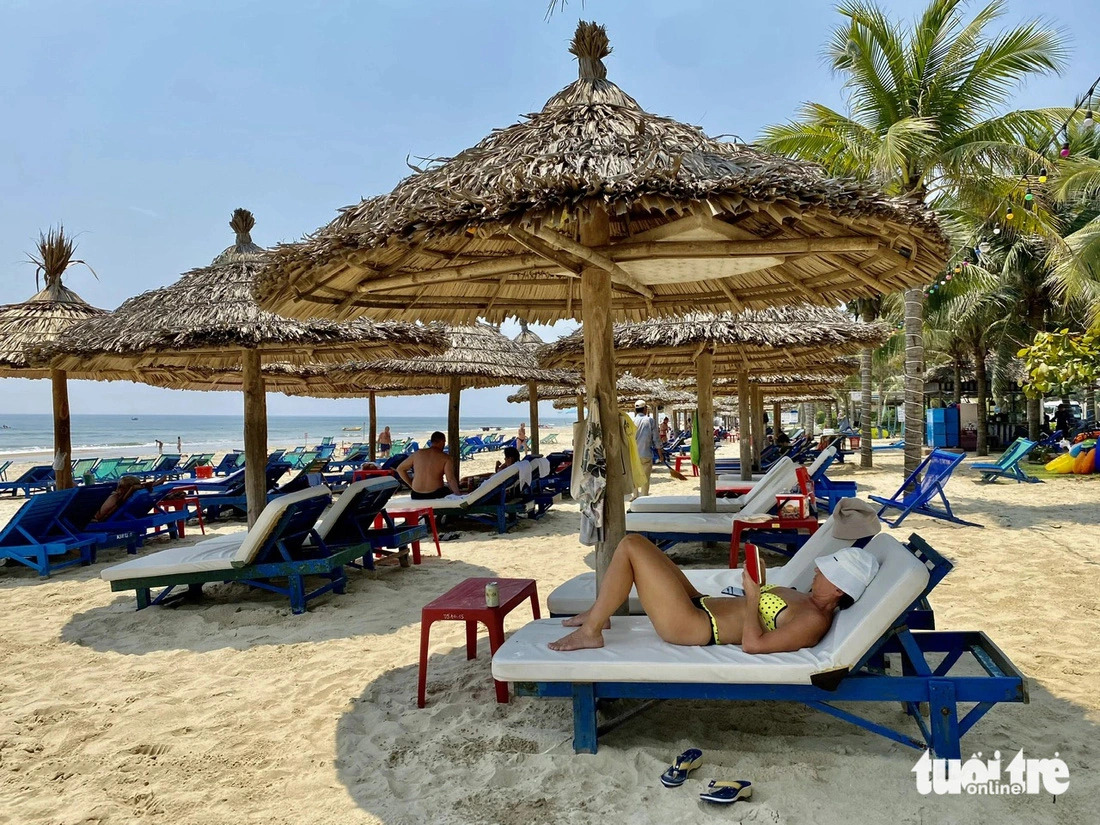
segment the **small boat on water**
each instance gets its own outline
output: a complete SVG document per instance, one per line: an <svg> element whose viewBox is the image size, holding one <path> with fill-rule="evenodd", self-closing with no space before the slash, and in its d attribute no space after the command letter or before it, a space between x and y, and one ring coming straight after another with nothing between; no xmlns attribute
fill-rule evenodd
<svg viewBox="0 0 1100 825"><path fill-rule="evenodd" d="M356 426L354 427L343 427L341 431L348 432L361 432L363 428L360 426Z"/></svg>

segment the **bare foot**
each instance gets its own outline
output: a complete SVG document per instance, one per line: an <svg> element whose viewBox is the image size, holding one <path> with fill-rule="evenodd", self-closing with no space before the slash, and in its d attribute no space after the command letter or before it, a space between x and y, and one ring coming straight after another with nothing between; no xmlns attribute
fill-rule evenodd
<svg viewBox="0 0 1100 825"><path fill-rule="evenodd" d="M567 617L562 620L562 625L566 627L580 627L587 621L588 617L591 612L591 607L590 609L571 617ZM603 629L609 629L611 625L609 618L603 625Z"/></svg>
<svg viewBox="0 0 1100 825"><path fill-rule="evenodd" d="M554 642L548 644L549 648L556 651L568 651L584 649L602 648L604 643L601 631L597 631L593 634L582 627Z"/></svg>

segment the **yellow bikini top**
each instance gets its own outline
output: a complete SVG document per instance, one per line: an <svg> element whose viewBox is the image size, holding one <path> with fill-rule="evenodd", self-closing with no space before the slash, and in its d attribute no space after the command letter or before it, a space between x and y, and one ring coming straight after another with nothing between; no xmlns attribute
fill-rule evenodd
<svg viewBox="0 0 1100 825"><path fill-rule="evenodd" d="M777 585L766 584L761 587L759 602L759 615L765 631L776 631L776 620L778 616L787 606L786 600L773 592Z"/></svg>

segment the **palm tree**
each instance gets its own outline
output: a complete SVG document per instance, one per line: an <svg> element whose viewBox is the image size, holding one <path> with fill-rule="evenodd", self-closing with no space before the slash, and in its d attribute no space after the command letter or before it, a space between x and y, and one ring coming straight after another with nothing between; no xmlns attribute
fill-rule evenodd
<svg viewBox="0 0 1100 825"><path fill-rule="evenodd" d="M1041 158L1018 142L1018 134L1052 128L1049 112L1029 110L1002 112L1019 86L1030 75L1060 71L1067 55L1059 32L1036 20L994 35L988 29L1005 13L1005 0L990 1L967 22L962 11L964 0L932 0L913 25L906 27L866 0L845 0L837 10L848 20L834 31L826 50L832 69L843 77L849 100L846 114L818 103L807 103L794 122L765 129L761 142L766 149L820 162L833 173L872 180L895 194L926 202L937 193L963 186L976 175L986 175L991 166L1006 167L1015 163L1041 163ZM922 290L905 292L906 378L906 473L920 464L923 397Z"/></svg>

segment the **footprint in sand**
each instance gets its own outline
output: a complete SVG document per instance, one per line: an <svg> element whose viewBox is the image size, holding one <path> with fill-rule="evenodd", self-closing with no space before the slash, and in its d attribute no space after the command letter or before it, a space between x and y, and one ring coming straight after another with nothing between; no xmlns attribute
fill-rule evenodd
<svg viewBox="0 0 1100 825"><path fill-rule="evenodd" d="M165 754L171 750L171 746L166 744L141 744L125 750L122 752L137 755L141 755L156 758Z"/></svg>

